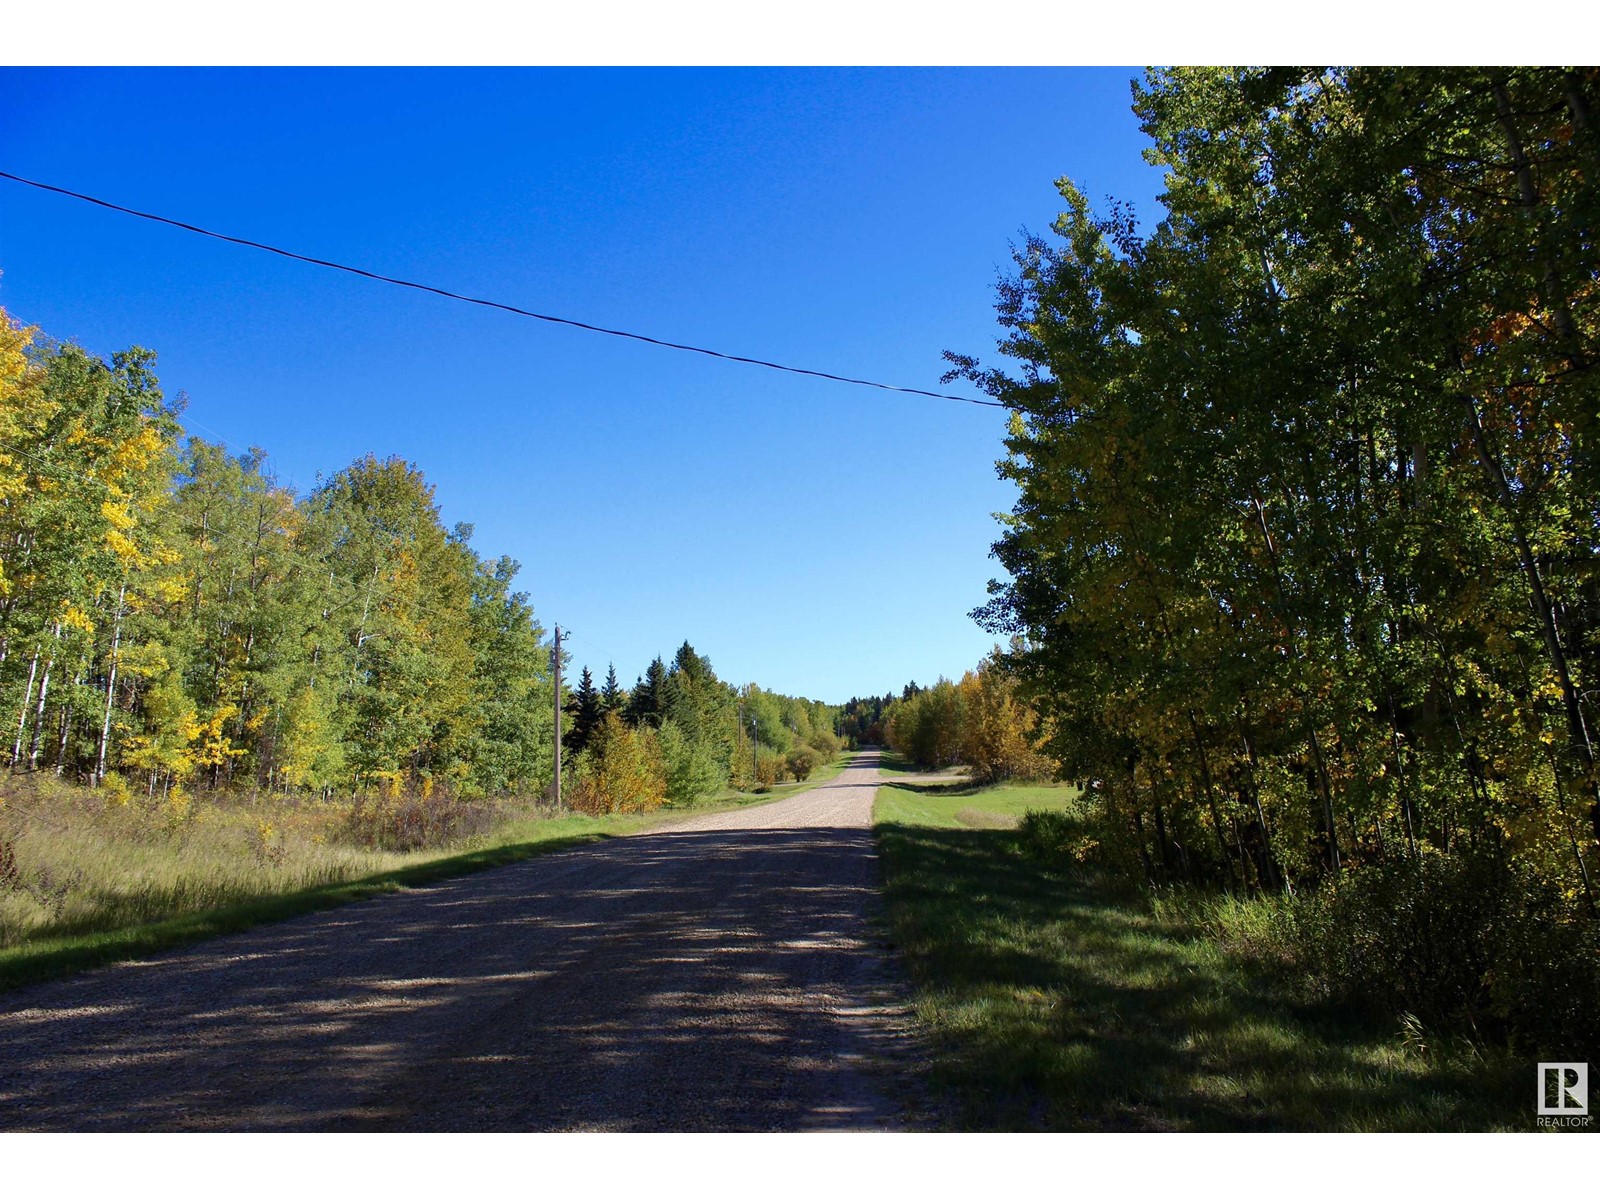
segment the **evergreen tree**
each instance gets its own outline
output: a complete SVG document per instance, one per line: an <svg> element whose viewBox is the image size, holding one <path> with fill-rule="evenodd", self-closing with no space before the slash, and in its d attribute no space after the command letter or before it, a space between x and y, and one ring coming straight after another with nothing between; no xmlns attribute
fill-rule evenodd
<svg viewBox="0 0 1600 1200"><path fill-rule="evenodd" d="M570 732L564 736L564 743L574 754L582 753L604 714L599 693L594 685L589 667L585 666L582 670L579 683L567 703L566 710L572 717Z"/></svg>
<svg viewBox="0 0 1600 1200"><path fill-rule="evenodd" d="M713 675L710 662L698 654L686 639L675 654L671 672L680 674L697 683Z"/></svg>
<svg viewBox="0 0 1600 1200"><path fill-rule="evenodd" d="M604 713L609 713L621 710L626 700L626 695L620 687L615 670L614 664L608 664L608 670L605 682L601 690L601 705Z"/></svg>
<svg viewBox="0 0 1600 1200"><path fill-rule="evenodd" d="M627 721L635 727L646 724L658 727L664 715L663 709L668 675L667 669L661 658L657 657L650 665L645 675L638 680L629 700L627 712Z"/></svg>

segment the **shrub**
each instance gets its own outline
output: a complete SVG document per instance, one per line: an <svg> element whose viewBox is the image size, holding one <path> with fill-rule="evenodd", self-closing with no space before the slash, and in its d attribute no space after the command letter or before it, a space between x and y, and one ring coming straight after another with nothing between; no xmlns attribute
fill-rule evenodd
<svg viewBox="0 0 1600 1200"><path fill-rule="evenodd" d="M13 840L0 835L0 890L13 890L21 887L21 873L16 861L15 844Z"/></svg>
<svg viewBox="0 0 1600 1200"><path fill-rule="evenodd" d="M589 746L579 760L576 781L565 799L577 811L598 815L613 812L646 811L657 807L665 800L667 783L660 736L648 726L636 730L630 727L615 713L608 713L592 736Z"/></svg>
<svg viewBox="0 0 1600 1200"><path fill-rule="evenodd" d="M828 729L821 729L814 732L808 740L808 745L818 753L821 762L825 763L833 761L837 756L842 746L841 739Z"/></svg>
<svg viewBox="0 0 1600 1200"><path fill-rule="evenodd" d="M1099 840L1078 814L1071 812L1030 810L1024 813L1017 826L1022 850L1034 857L1057 864L1089 862L1096 859L1100 846Z"/></svg>
<svg viewBox="0 0 1600 1200"><path fill-rule="evenodd" d="M485 802L468 802L447 793L435 791L430 795L363 796L357 799L347 818L345 833L356 843L369 849L408 851L437 848L490 832L496 819L493 808Z"/></svg>
<svg viewBox="0 0 1600 1200"><path fill-rule="evenodd" d="M726 773L716 756L715 749L710 743L687 737L674 721L663 721L658 734L663 768L665 795L670 802L677 805L688 804L719 789L726 780Z"/></svg>
<svg viewBox="0 0 1600 1200"><path fill-rule="evenodd" d="M1023 849L1035 857L1051 860L1065 858L1079 835L1079 825L1068 813L1030 810L1024 813L1017 827Z"/></svg>
<svg viewBox="0 0 1600 1200"><path fill-rule="evenodd" d="M763 746L758 753L756 768L757 783L760 787L769 788L781 780L785 775L786 763L781 756Z"/></svg>
<svg viewBox="0 0 1600 1200"><path fill-rule="evenodd" d="M106 806L121 807L128 805L132 796L131 788L123 776L115 772L108 772L101 781L101 788Z"/></svg>
<svg viewBox="0 0 1600 1200"><path fill-rule="evenodd" d="M1577 913L1554 885L1487 855L1452 857L1429 853L1417 860L1348 870L1335 886L1302 897L1210 902L1187 913L1234 952L1289 973L1313 999L1333 1000L1392 1017L1409 1014L1424 1028L1504 1041L1528 1053L1577 1056L1589 1046L1600 1045L1600 923Z"/></svg>
<svg viewBox="0 0 1600 1200"><path fill-rule="evenodd" d="M788 772L798 781L804 781L820 765L821 757L818 752L809 746L801 746L790 752L786 757L785 762Z"/></svg>

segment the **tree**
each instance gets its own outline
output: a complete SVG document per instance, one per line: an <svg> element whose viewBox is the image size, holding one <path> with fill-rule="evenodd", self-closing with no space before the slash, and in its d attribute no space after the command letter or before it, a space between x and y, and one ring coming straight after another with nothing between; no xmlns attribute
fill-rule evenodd
<svg viewBox="0 0 1600 1200"><path fill-rule="evenodd" d="M613 712L603 717L578 765L577 777L568 802L578 811L599 814L614 812L645 811L658 807L666 797L666 781L658 732L648 724L634 729Z"/></svg>
<svg viewBox="0 0 1600 1200"><path fill-rule="evenodd" d="M719 760L718 747L710 741L690 738L674 720L664 720L659 731L659 741L664 773L665 797L673 804L690 804L722 787L727 781L727 766Z"/></svg>
<svg viewBox="0 0 1600 1200"><path fill-rule="evenodd" d="M604 713L600 695L594 685L589 669L585 666L582 670L578 687L574 691L565 708L572 716L571 731L564 736L565 745L575 754L583 751Z"/></svg>
<svg viewBox="0 0 1600 1200"><path fill-rule="evenodd" d="M608 670L605 682L601 690L601 706L605 713L616 712L622 709L628 696L620 687L616 674L614 664L608 664Z"/></svg>
<svg viewBox="0 0 1600 1200"><path fill-rule="evenodd" d="M809 746L801 746L789 752L785 759L787 771L798 781L804 782L820 763L821 757L817 751Z"/></svg>
<svg viewBox="0 0 1600 1200"><path fill-rule="evenodd" d="M627 710L627 719L629 724L659 726L664 714L665 691L667 684L667 668L659 657L652 661L644 676L639 678L629 698Z"/></svg>
<svg viewBox="0 0 1600 1200"><path fill-rule="evenodd" d="M519 565L505 556L491 562L480 562L476 571L472 607L472 644L474 649L472 742L469 755L472 788L489 793L541 794L554 776L553 727L554 680L550 668L549 646L526 593L511 590Z"/></svg>
<svg viewBox="0 0 1600 1200"><path fill-rule="evenodd" d="M88 774L98 780L113 757L119 719L136 701L135 681L119 674L126 620L157 586L167 562L161 541L168 508L177 410L165 401L153 373L154 354L135 347L105 362L74 346L40 343L0 313L0 430L7 438L0 456L0 691L6 712L14 714L8 746L12 766L36 768L53 754L58 768L79 747L75 732L90 741ZM141 623L141 636L155 632L148 621Z"/></svg>
<svg viewBox="0 0 1600 1200"><path fill-rule="evenodd" d="M958 735L960 761L972 766L974 779L983 782L997 782L1013 778L1046 779L1053 774L1053 763L1037 748L1042 736L1037 715L1019 695L1017 685L998 650L975 671L968 671L957 686L962 725Z"/></svg>
<svg viewBox="0 0 1600 1200"><path fill-rule="evenodd" d="M1026 636L1013 660L1024 694L1043 710L1052 752L1075 777L1091 781L1149 871L1270 887L1363 863L1491 847L1584 893L1600 835L1591 698L1600 655L1594 459L1600 208L1591 96L1600 73L1551 70L1272 70L1152 72L1135 104L1167 179L1165 220L1145 238L1123 208L1099 217L1068 181L1054 238L1029 237L998 303L1014 377L955 355L955 367L1014 410L1002 471L1021 491L995 552L1010 576L979 615L997 633Z"/></svg>

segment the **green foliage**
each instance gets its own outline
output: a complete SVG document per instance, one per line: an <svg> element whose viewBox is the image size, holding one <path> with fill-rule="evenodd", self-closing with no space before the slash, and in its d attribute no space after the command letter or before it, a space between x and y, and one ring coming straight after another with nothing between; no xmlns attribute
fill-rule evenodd
<svg viewBox="0 0 1600 1200"><path fill-rule="evenodd" d="M726 769L717 757L717 747L709 741L689 737L675 720L665 720L658 731L665 778L665 792L667 800L676 805L687 805L720 789L726 781Z"/></svg>
<svg viewBox="0 0 1600 1200"><path fill-rule="evenodd" d="M590 671L587 666L582 670L579 682L565 706L572 720L569 732L563 734L563 747L574 753L581 753L605 712L600 694L595 687Z"/></svg>
<svg viewBox="0 0 1600 1200"><path fill-rule="evenodd" d="M662 804L666 797L667 780L660 736L657 730L648 725L633 729L615 713L607 713L596 729L589 746L579 761L577 780L565 800L576 811L594 815L652 810Z"/></svg>
<svg viewBox="0 0 1600 1200"><path fill-rule="evenodd" d="M365 792L441 785L458 796L538 790L551 775L550 680L541 631L524 596L509 590L516 563L478 558L467 545L471 527L442 528L431 486L408 464L365 457L301 498L272 478L260 449L237 457L195 438L178 450L176 410L161 398L150 352L135 349L102 363L75 347L50 345L0 319L0 711L11 712L10 764L98 783L120 768L149 795L189 786Z"/></svg>
<svg viewBox="0 0 1600 1200"><path fill-rule="evenodd" d="M601 707L604 714L620 710L626 702L627 694L620 688L614 665L608 665L608 672L600 694Z"/></svg>
<svg viewBox="0 0 1600 1200"><path fill-rule="evenodd" d="M785 765L789 774L797 781L805 781L821 763L821 755L810 746L801 746L789 752L785 759Z"/></svg>
<svg viewBox="0 0 1600 1200"><path fill-rule="evenodd" d="M923 769L936 770L955 765L959 761L962 721L961 697L956 685L941 677L933 686L915 693L890 707L884 721L885 737L888 745Z"/></svg>
<svg viewBox="0 0 1600 1200"><path fill-rule="evenodd" d="M988 783L1014 779L1050 779L1055 766L1041 750L1040 718L1029 703L1020 696L1015 675L999 649L955 685L941 678L932 688L908 687L903 697L889 702L880 712L884 738L893 749L922 769L935 770L959 764L969 767L975 782Z"/></svg>
<svg viewBox="0 0 1600 1200"><path fill-rule="evenodd" d="M1487 856L1429 854L1416 864L1370 865L1346 872L1337 886L1302 897L1198 907L1197 919L1225 945L1277 970L1311 999L1371 1010L1377 1015L1410 1014L1422 1029L1506 1041L1534 1058L1556 1056L1600 1040L1600 1022L1593 1001L1600 992L1600 927L1571 913L1557 889L1525 869L1513 870Z"/></svg>
<svg viewBox="0 0 1600 1200"><path fill-rule="evenodd" d="M1044 810L1030 810L1024 814L1018 826L1020 841L1026 852L1042 859L1064 862L1077 856L1081 843L1081 823L1068 813Z"/></svg>
<svg viewBox="0 0 1600 1200"><path fill-rule="evenodd" d="M444 528L433 488L412 463L366 455L300 497L272 477L264 450L235 455L195 438L179 449L176 411L161 398L149 352L134 349L106 363L0 320L0 712L10 713L9 764L171 800L175 812L196 789L352 797L363 804L344 834L372 847L430 845L477 829L476 799L544 792L554 775L553 686L547 642L526 595L513 590L516 562L481 558L470 548L471 526ZM740 693L717 678L709 661L684 642L668 664L658 657L629 697L611 668L600 690L585 667L575 691L564 744L586 789L579 801L602 811L694 802L721 790L747 734L736 724ZM745 692L769 758L806 743L831 760L833 709L751 688ZM608 746L590 753L606 713L639 729L608 735Z"/></svg>
<svg viewBox="0 0 1600 1200"><path fill-rule="evenodd" d="M1028 238L999 300L1012 376L957 357L955 367L1014 410L1002 472L1021 492L994 552L1011 577L978 615L993 631L1022 639L1008 658L1066 775L1091 783L1103 815L1106 858L1155 883L1198 881L1267 892L1334 881L1343 869L1481 852L1552 882L1568 905L1595 906L1600 824L1591 706L1600 669L1600 524L1594 463L1600 341L1600 166L1590 121L1596 71L1386 69L1153 71L1135 104L1166 177L1165 219L1143 239L1124 208L1098 215L1068 180L1053 237ZM949 757L914 728L905 741L921 762Z"/></svg>
<svg viewBox="0 0 1600 1200"><path fill-rule="evenodd" d="M1301 965L1329 996L1360 997L1459 1033L1549 1047L1594 1044L1593 928L1600 899L1600 784L1593 734L1600 667L1600 447L1600 240L1600 162L1593 119L1600 77L1596 69L1162 69L1137 89L1135 107L1166 180L1164 219L1144 238L1124 207L1097 214L1069 180L1052 236L1028 237L998 298L1010 375L956 355L955 368L1013 410L1001 473L1020 489L994 553L1009 575L977 617L1015 642L1007 659L1065 776L1083 781L1095 807L1093 860L1129 879L1299 899L1249 911L1248 938ZM948 684L889 722L904 752L934 765L949 755L922 726L920 710L963 705ZM1529 1009L1544 989L1559 997L1547 1022Z"/></svg>

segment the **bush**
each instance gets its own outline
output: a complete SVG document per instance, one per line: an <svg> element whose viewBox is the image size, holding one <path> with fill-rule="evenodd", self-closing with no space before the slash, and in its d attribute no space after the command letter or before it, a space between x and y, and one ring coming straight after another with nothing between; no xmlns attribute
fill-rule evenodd
<svg viewBox="0 0 1600 1200"><path fill-rule="evenodd" d="M1585 1048L1600 1044L1600 923L1577 912L1552 884L1488 856L1450 857L1430 853L1419 860L1351 869L1332 887L1303 897L1214 902L1198 920L1234 952L1290 972L1312 999L1334 1000L1391 1017L1409 1014L1429 1029L1506 1042L1521 1051L1554 1057L1581 1057Z"/></svg>
<svg viewBox="0 0 1600 1200"><path fill-rule="evenodd" d="M769 788L784 778L786 764L782 756L764 746L759 749L756 765L756 783L763 788Z"/></svg>
<svg viewBox="0 0 1600 1200"><path fill-rule="evenodd" d="M1024 850L1036 857L1047 859L1065 858L1079 835L1079 825L1068 813L1031 810L1024 813L1017 827Z"/></svg>
<svg viewBox="0 0 1600 1200"><path fill-rule="evenodd" d="M798 781L804 781L820 765L821 757L817 751L808 746L802 746L790 752L785 759L787 770Z"/></svg>
<svg viewBox="0 0 1600 1200"><path fill-rule="evenodd" d="M0 834L0 890L20 889L21 885L21 875L16 858L14 841Z"/></svg>
<svg viewBox="0 0 1600 1200"><path fill-rule="evenodd" d="M598 815L616 812L651 811L666 800L667 778L660 735L651 727L631 728L615 712L607 714L591 737L590 744L579 759L574 782L565 799L575 811Z"/></svg>
<svg viewBox="0 0 1600 1200"><path fill-rule="evenodd" d="M386 797L358 797L346 821L346 833L355 843L367 848L402 852L437 848L490 832L495 822L495 811L485 802L471 803L442 792L429 795L406 795Z"/></svg>
<svg viewBox="0 0 1600 1200"><path fill-rule="evenodd" d="M821 762L825 763L833 761L837 756L842 746L842 740L830 730L822 729L814 732L808 740L808 745L818 753Z"/></svg>
<svg viewBox="0 0 1600 1200"><path fill-rule="evenodd" d="M108 772L101 781L101 789L106 805L113 807L122 807L128 805L132 797L131 788L123 776L115 772Z"/></svg>
<svg viewBox="0 0 1600 1200"><path fill-rule="evenodd" d="M675 723L669 720L663 722L658 734L661 752L666 800L675 805L687 805L702 797L716 792L726 781L726 773L710 743L686 737Z"/></svg>
<svg viewBox="0 0 1600 1200"><path fill-rule="evenodd" d="M1020 819L1017 829L1023 851L1032 856L1054 864L1086 863L1096 859L1101 844L1078 814L1072 812L1029 810Z"/></svg>

